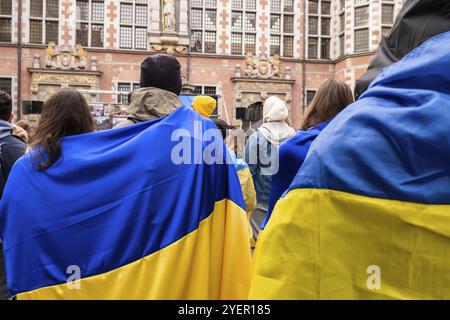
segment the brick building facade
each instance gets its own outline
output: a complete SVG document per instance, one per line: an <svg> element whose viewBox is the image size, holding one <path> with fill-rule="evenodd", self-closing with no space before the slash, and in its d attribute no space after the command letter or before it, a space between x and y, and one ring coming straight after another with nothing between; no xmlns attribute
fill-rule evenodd
<svg viewBox="0 0 450 320"><path fill-rule="evenodd" d="M61 87L70 86L90 92L85 94L91 102L112 103L127 103L126 98L110 91L131 91L137 87L141 62L147 55L163 52L176 55L182 64L184 81L195 88L195 93L216 94L221 96L219 114L230 122L238 123L235 110L248 107L263 100L268 95L275 94L285 99L290 107L294 126L299 126L305 108L324 79L333 78L345 81L352 86L364 72L383 34L389 31L404 0L145 0L0 0L0 88L9 91L14 99L15 109L19 114L18 104L25 100L44 100Z"/></svg>

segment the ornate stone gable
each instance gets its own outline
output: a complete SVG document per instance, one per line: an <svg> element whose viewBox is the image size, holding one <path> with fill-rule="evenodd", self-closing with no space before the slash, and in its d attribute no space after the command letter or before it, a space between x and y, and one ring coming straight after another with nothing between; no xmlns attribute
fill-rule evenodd
<svg viewBox="0 0 450 320"><path fill-rule="evenodd" d="M83 47L79 44L74 47L64 46L58 46L53 42L49 42L48 46L45 50L44 59L45 62L43 67L47 69L66 70L87 70L87 53ZM40 64L40 56L36 55L34 58L34 67L38 66L35 64ZM92 68L96 69L96 58L92 57L91 66L91 70Z"/></svg>
<svg viewBox="0 0 450 320"><path fill-rule="evenodd" d="M240 64L236 65L235 70L235 74L232 80L234 84L233 88L234 108L236 112L240 108L247 108L253 105L263 103L266 98L270 96L276 96L285 101L290 111L292 103L292 92L295 81L291 79L291 71L289 67L285 67L283 76L281 71L282 65L282 61L278 55L268 58L266 56L256 57L251 53L248 53L245 60L245 68L243 72ZM234 124L240 125L241 121L236 118L236 113L234 119Z"/></svg>
<svg viewBox="0 0 450 320"><path fill-rule="evenodd" d="M83 90L99 90L102 73L97 70L97 60L95 56L91 58L90 70L88 70L86 50L80 45L74 47L66 46L56 46L54 42L50 42L47 48L40 54L34 55L33 67L28 69L31 75L31 96L33 100L45 101L55 93L62 88L73 88ZM97 94L84 94L88 102L94 102L99 99ZM41 57L43 57L44 62L41 66Z"/></svg>

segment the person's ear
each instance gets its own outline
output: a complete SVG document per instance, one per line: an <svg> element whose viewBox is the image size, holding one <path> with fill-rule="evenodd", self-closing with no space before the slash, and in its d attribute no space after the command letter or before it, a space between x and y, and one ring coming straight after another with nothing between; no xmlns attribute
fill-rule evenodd
<svg viewBox="0 0 450 320"><path fill-rule="evenodd" d="M14 118L14 114L11 113L9 117L8 122L12 122L12 121Z"/></svg>

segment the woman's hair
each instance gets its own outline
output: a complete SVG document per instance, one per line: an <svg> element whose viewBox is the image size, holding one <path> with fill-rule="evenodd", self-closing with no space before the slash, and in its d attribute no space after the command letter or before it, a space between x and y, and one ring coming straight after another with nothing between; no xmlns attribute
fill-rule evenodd
<svg viewBox="0 0 450 320"><path fill-rule="evenodd" d="M36 132L31 141L30 145L41 151L45 151L47 156L43 157L41 152L42 161L38 166L40 170L45 170L55 163L61 155L61 148L60 141L63 137L93 132L94 128L93 122L88 105L84 97L77 91L73 89L63 89L54 95L44 104L40 120Z"/></svg>
<svg viewBox="0 0 450 320"><path fill-rule="evenodd" d="M307 111L302 124L301 130L307 130L318 125L319 124L333 118L347 106L354 102L353 94L349 86L343 82L331 79L333 80L326 80L318 90L310 106Z"/></svg>

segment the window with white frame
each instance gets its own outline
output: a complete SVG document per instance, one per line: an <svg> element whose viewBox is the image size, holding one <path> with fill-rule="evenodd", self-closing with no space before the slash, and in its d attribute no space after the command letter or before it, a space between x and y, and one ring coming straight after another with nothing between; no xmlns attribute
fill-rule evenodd
<svg viewBox="0 0 450 320"><path fill-rule="evenodd" d="M308 3L308 59L330 59L331 29L331 0L310 0ZM344 18L345 20L345 13Z"/></svg>
<svg viewBox="0 0 450 320"><path fill-rule="evenodd" d="M270 18L270 56L279 55L285 57L294 57L294 27L295 23L294 0L270 0L270 9L271 13Z"/></svg>
<svg viewBox="0 0 450 320"><path fill-rule="evenodd" d="M198 53L216 53L216 49L217 43L216 39L217 35L216 31L217 27L217 0L191 0L191 36L190 51Z"/></svg>
<svg viewBox="0 0 450 320"><path fill-rule="evenodd" d="M105 5L103 0L76 0L76 43L86 47L104 47L104 33Z"/></svg>
<svg viewBox="0 0 450 320"><path fill-rule="evenodd" d="M12 40L12 0L1 0L0 3L0 42L11 42Z"/></svg>
<svg viewBox="0 0 450 320"><path fill-rule="evenodd" d="M369 15L370 5L368 0L355 0L354 17L354 52L357 53L365 52L369 51Z"/></svg>
<svg viewBox="0 0 450 320"><path fill-rule="evenodd" d="M194 90L194 94L199 95L217 95L217 87L213 86L209 86L205 85L206 86L201 85L197 85Z"/></svg>
<svg viewBox="0 0 450 320"><path fill-rule="evenodd" d="M148 0L128 0L126 1L121 1L120 6L120 48L125 49L139 49L143 50L147 49L147 36L148 14Z"/></svg>
<svg viewBox="0 0 450 320"><path fill-rule="evenodd" d="M52 41L58 44L59 28L59 0L30 0L30 21L29 19L30 27L30 43L37 44L47 44Z"/></svg>
<svg viewBox="0 0 450 320"><path fill-rule="evenodd" d="M392 0L384 0L382 3L382 27L381 25L382 30L382 34L385 35L389 34L393 26L394 22L394 4Z"/></svg>
<svg viewBox="0 0 450 320"><path fill-rule="evenodd" d="M250 53L256 54L256 19L257 15L256 8L256 0L232 0L231 25L232 34L231 39L231 54L236 54L240 55Z"/></svg>
<svg viewBox="0 0 450 320"><path fill-rule="evenodd" d="M139 83L122 82L118 82L120 83L117 83L117 91L124 92L124 94L119 94L117 97L117 102L121 104L128 104L132 101L130 101L130 97L131 93L139 89Z"/></svg>

